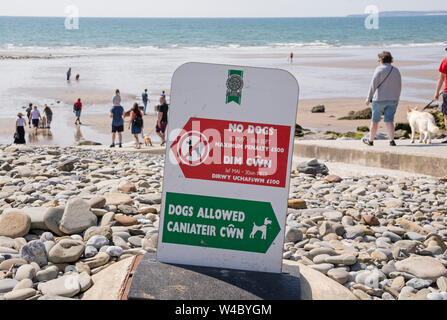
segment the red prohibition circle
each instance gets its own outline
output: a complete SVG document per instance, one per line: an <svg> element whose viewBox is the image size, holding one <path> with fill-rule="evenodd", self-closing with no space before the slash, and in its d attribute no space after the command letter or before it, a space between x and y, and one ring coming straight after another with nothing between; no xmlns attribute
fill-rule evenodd
<svg viewBox="0 0 447 320"><path fill-rule="evenodd" d="M180 138L177 145L177 153L178 157L182 163L191 166L197 166L201 164L208 158L210 150L208 138L202 133L197 131L190 131L183 134Z"/></svg>

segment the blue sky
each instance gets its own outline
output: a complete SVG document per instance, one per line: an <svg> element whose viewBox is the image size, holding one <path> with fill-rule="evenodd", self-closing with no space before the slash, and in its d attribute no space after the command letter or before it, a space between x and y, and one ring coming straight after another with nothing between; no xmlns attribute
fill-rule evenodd
<svg viewBox="0 0 447 320"><path fill-rule="evenodd" d="M11 1L0 0L0 16L65 16L65 8L69 5L78 6L81 17L309 17L344 16L348 14L364 13L365 8L370 5L376 5L380 11L403 10L447 10L447 4L446 0L317 0L188 0L15 0Z"/></svg>

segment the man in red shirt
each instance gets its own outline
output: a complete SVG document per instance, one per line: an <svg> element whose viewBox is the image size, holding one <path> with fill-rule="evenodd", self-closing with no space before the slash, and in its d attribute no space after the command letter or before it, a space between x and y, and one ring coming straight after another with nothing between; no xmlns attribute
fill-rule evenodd
<svg viewBox="0 0 447 320"><path fill-rule="evenodd" d="M80 126L82 123L80 121L81 112L82 108L82 103L80 97L76 102L73 107L73 111L75 114L76 118L75 125L79 124Z"/></svg>
<svg viewBox="0 0 447 320"><path fill-rule="evenodd" d="M447 76L446 78L447 70L447 58L445 58L441 64L440 68L439 69L440 75L438 81L434 98L437 101L439 98L441 89L443 84L444 84L444 89L442 93L443 101L441 109L444 117L444 123L447 124ZM446 140L441 143L447 143L447 140ZM446 50L447 52L447 47Z"/></svg>

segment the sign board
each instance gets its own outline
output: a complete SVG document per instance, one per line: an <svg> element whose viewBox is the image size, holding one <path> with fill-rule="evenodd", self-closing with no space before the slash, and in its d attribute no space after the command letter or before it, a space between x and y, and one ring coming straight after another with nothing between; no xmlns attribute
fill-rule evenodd
<svg viewBox="0 0 447 320"><path fill-rule="evenodd" d="M299 88L296 79L289 73L283 70L198 63L187 63L178 68L172 77L171 102L168 118L168 131L157 258L161 262L280 273L282 264L282 255L294 137Z"/></svg>

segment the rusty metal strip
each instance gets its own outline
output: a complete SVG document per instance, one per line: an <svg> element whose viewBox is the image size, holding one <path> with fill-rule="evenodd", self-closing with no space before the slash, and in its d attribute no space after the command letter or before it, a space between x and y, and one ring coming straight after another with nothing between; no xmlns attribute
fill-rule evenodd
<svg viewBox="0 0 447 320"><path fill-rule="evenodd" d="M130 287L132 280L133 275L138 266L141 261L143 257L143 255L137 255L133 260L132 264L128 273L125 280L124 285L124 289L120 297L120 300L127 300L128 295Z"/></svg>

